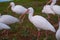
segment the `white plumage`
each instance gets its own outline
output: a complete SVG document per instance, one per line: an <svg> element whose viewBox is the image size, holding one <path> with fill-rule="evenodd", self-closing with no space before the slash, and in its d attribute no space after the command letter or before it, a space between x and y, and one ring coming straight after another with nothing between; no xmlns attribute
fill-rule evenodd
<svg viewBox="0 0 60 40"><path fill-rule="evenodd" d="M53 6L47 5L45 6L44 7L42 11L43 13L52 14L56 14L60 15L60 6L56 5L51 5ZM52 9L51 10L51 8L52 8Z"/></svg>
<svg viewBox="0 0 60 40"><path fill-rule="evenodd" d="M53 6L48 5L47 6L47 7L46 7L45 6L44 13L48 12L47 13L49 13L53 14L54 13L60 15L60 6L56 5L51 5ZM49 6L49 8L47 8L48 7ZM51 10L51 8L52 8L52 9ZM50 11L48 11L48 10L49 10Z"/></svg>
<svg viewBox="0 0 60 40"><path fill-rule="evenodd" d="M19 22L19 19L16 18L10 15L4 15L0 16L0 21L1 23L10 24L14 23Z"/></svg>
<svg viewBox="0 0 60 40"><path fill-rule="evenodd" d="M9 26L3 23L0 23L0 30L7 29L11 29Z"/></svg>
<svg viewBox="0 0 60 40"><path fill-rule="evenodd" d="M56 0L52 0L52 1L51 5L45 5L43 8L42 13L51 14L56 14L60 15L60 6L58 5L54 5L56 2Z"/></svg>
<svg viewBox="0 0 60 40"><path fill-rule="evenodd" d="M58 5L55 5L56 1L57 0L50 0L48 3L52 1L53 2L49 5L45 5L42 10L42 13L51 14L55 14L55 11L52 9L55 7L52 8L53 5L56 6Z"/></svg>
<svg viewBox="0 0 60 40"><path fill-rule="evenodd" d="M55 4L57 0L52 0L52 1L51 5L55 5Z"/></svg>
<svg viewBox="0 0 60 40"><path fill-rule="evenodd" d="M55 12L56 14L60 15L60 6L56 5L52 5L51 7Z"/></svg>
<svg viewBox="0 0 60 40"><path fill-rule="evenodd" d="M10 5L11 6L11 10L17 14L23 14L28 10L26 8L21 5L15 5L14 2L11 2Z"/></svg>
<svg viewBox="0 0 60 40"><path fill-rule="evenodd" d="M56 39L59 40L60 40L60 21L59 23L59 27L56 33Z"/></svg>
<svg viewBox="0 0 60 40"><path fill-rule="evenodd" d="M32 7L28 8L29 10L29 17L28 17L31 23L33 23L38 30L42 29L45 30L49 30L55 32L56 32L55 28L43 17L38 15L33 16L34 11Z"/></svg>
<svg viewBox="0 0 60 40"><path fill-rule="evenodd" d="M58 29L56 33L56 39L59 40L60 40L60 29Z"/></svg>
<svg viewBox="0 0 60 40"><path fill-rule="evenodd" d="M42 13L51 14L55 14L53 10L52 10L50 5L45 5L42 10Z"/></svg>

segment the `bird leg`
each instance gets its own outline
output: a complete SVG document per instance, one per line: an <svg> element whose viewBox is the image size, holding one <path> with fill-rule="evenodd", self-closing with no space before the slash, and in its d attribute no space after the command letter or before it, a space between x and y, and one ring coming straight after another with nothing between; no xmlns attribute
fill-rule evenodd
<svg viewBox="0 0 60 40"><path fill-rule="evenodd" d="M60 17L58 15L58 21L60 21Z"/></svg>
<svg viewBox="0 0 60 40"><path fill-rule="evenodd" d="M29 10L27 8L27 11L19 17L21 20L22 16L24 19L25 14L27 14Z"/></svg>
<svg viewBox="0 0 60 40"><path fill-rule="evenodd" d="M18 18L21 20L21 24L22 23L25 17L25 14L24 14Z"/></svg>
<svg viewBox="0 0 60 40"><path fill-rule="evenodd" d="M47 14L48 18L47 17L48 21L50 19L50 15Z"/></svg>
<svg viewBox="0 0 60 40"><path fill-rule="evenodd" d="M46 6L47 5L53 1L51 0L48 2L47 2Z"/></svg>
<svg viewBox="0 0 60 40"><path fill-rule="evenodd" d="M47 30L45 34L47 36L43 39L46 40L47 40L48 36L48 33Z"/></svg>
<svg viewBox="0 0 60 40"><path fill-rule="evenodd" d="M5 9L7 10L2 10L7 13L8 13L8 8L9 10L10 5Z"/></svg>
<svg viewBox="0 0 60 40"><path fill-rule="evenodd" d="M6 30L6 35L8 38L8 30Z"/></svg>
<svg viewBox="0 0 60 40"><path fill-rule="evenodd" d="M10 4L7 8L7 12L10 7Z"/></svg>
<svg viewBox="0 0 60 40"><path fill-rule="evenodd" d="M8 31L7 30L3 30L2 34L5 35L5 33L7 37L8 35Z"/></svg>
<svg viewBox="0 0 60 40"><path fill-rule="evenodd" d="M60 16L58 14L58 24L60 22ZM58 26L59 26L60 25L58 25Z"/></svg>
<svg viewBox="0 0 60 40"><path fill-rule="evenodd" d="M50 19L50 15L48 15L48 19Z"/></svg>
<svg viewBox="0 0 60 40"><path fill-rule="evenodd" d="M37 40L39 40L40 35L40 31L38 31L38 33Z"/></svg>
<svg viewBox="0 0 60 40"><path fill-rule="evenodd" d="M14 11L13 13L12 11L12 16L16 16Z"/></svg>
<svg viewBox="0 0 60 40"><path fill-rule="evenodd" d="M21 20L22 23L25 17L25 14L23 14L18 18Z"/></svg>
<svg viewBox="0 0 60 40"><path fill-rule="evenodd" d="M27 8L27 11L18 18L21 19L22 23L25 17L25 14L27 14L29 10Z"/></svg>

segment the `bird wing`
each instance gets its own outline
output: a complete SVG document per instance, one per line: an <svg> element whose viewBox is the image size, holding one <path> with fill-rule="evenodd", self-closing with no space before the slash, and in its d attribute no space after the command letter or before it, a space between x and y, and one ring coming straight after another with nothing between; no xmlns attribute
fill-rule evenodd
<svg viewBox="0 0 60 40"><path fill-rule="evenodd" d="M54 14L55 13L51 10L50 5L45 5L43 8L42 13L50 14Z"/></svg>
<svg viewBox="0 0 60 40"><path fill-rule="evenodd" d="M12 8L13 11L19 14L24 13L26 10L26 8L20 5L16 5L14 8L13 10Z"/></svg>
<svg viewBox="0 0 60 40"><path fill-rule="evenodd" d="M34 25L38 28L46 30L50 30L54 32L55 32L55 29L54 28L44 17L36 15L36 16L33 17L31 23L32 21Z"/></svg>
<svg viewBox="0 0 60 40"><path fill-rule="evenodd" d="M55 13L60 15L60 6L56 5L55 6L54 4L53 9L55 12Z"/></svg>
<svg viewBox="0 0 60 40"><path fill-rule="evenodd" d="M19 19L14 17L10 15L3 15L2 17L1 15L0 22L7 24L11 24L17 22L19 22Z"/></svg>
<svg viewBox="0 0 60 40"><path fill-rule="evenodd" d="M0 30L5 29L11 29L9 26L3 23L0 23Z"/></svg>

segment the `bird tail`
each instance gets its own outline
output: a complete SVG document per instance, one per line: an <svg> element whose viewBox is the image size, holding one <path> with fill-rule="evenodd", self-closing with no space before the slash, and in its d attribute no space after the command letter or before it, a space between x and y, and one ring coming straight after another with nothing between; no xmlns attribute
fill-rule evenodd
<svg viewBox="0 0 60 40"><path fill-rule="evenodd" d="M7 26L3 29L8 29L6 30L11 29L11 28Z"/></svg>
<svg viewBox="0 0 60 40"><path fill-rule="evenodd" d="M56 30L55 30L54 26L52 26L51 31L56 32Z"/></svg>

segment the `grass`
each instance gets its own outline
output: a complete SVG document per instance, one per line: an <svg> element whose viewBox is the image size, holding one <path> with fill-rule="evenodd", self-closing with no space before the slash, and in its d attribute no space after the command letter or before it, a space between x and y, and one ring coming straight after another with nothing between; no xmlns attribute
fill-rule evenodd
<svg viewBox="0 0 60 40"><path fill-rule="evenodd" d="M3 35L0 33L0 40L36 40L37 39L37 30L35 27L32 23L30 23L30 21L28 20L28 15L26 15L26 18L24 19L24 22L21 24L16 23L9 26L11 27L11 30L9 30L9 35L7 37L6 34ZM45 18L47 18L47 15L46 14L42 14L41 11L44 5L46 4L47 1L49 0L46 1L46 0L43 1L43 0L14 0L14 1L16 4L23 5L24 7L28 8L28 7L33 7L35 11L35 15L41 15L41 16L44 16ZM9 2L3 2L3 3L0 3L0 13L2 13L2 14L9 14L9 15L13 15L13 12L9 9L9 11L8 12L6 12L6 9L8 6L9 5ZM57 16L53 16L51 17L50 22L54 25L57 23ZM55 39L55 36L54 36L55 34L51 32L50 33L52 33L52 34L49 34L49 36L48 36L48 40L57 40ZM38 39L43 40L45 38L45 31L40 31L43 32L41 33L41 37ZM18 19L19 15L16 14L14 14L15 17L17 17ZM51 21L53 21L52 23ZM49 30L48 33L49 33ZM52 19L53 19L53 20ZM2 32L2 31L1 31Z"/></svg>

